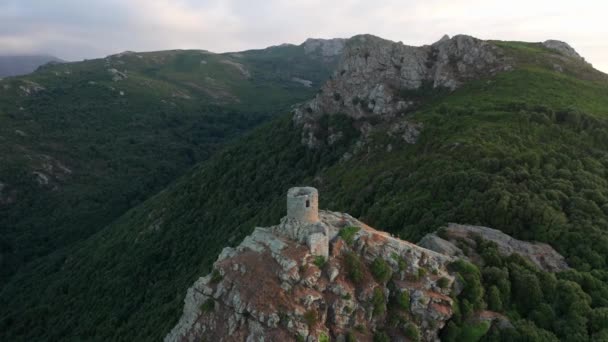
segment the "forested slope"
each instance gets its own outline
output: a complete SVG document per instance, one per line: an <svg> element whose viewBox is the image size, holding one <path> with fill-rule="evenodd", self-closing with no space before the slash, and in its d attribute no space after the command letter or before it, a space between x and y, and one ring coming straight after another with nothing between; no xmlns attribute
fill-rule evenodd
<svg viewBox="0 0 608 342"><path fill-rule="evenodd" d="M495 42L516 62L513 70L470 82L453 92L430 91L416 95L425 100L407 116L425 125L415 145L382 133L366 138L362 149L355 119L342 115L327 116L319 124L321 129L342 129L345 139L318 149L310 149L301 142L301 130L287 114L262 126L203 163L156 196L126 213L122 218L85 241L24 269L0 293L2 339L14 340L109 340L149 340L162 338L176 322L181 310L184 293L197 275L204 274L223 247L236 244L255 227L276 223L284 212L284 190L293 185L311 184L320 190L320 207L349 213L367 223L413 241L449 222L476 224L494 227L521 239L547 242L564 255L575 270L554 275L539 272L522 260L497 258L492 246L479 245L479 252L488 258L487 267L480 269L468 264L456 264L467 286L459 299L461 313L444 333L445 340L458 340L472 331L466 320L472 311L488 307L508 315L515 328L486 335L487 340L588 340L605 338L608 284L608 139L608 83L606 76L579 62L566 63L566 70L557 70L546 58L553 53L535 44Z"/></svg>
<svg viewBox="0 0 608 342"><path fill-rule="evenodd" d="M23 264L87 237L160 190L193 165L208 158L224 143L279 113L284 113L294 104L309 98L329 75L339 55L327 57L314 50L305 51L305 46L287 45L239 53L217 54L204 51L167 51L144 53L127 52L94 60L45 66L31 75L0 80L0 285ZM293 79L309 81L305 85Z"/></svg>

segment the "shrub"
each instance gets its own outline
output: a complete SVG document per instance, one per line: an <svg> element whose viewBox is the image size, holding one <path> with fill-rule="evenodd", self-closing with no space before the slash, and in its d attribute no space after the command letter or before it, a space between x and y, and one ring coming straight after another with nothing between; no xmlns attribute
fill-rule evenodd
<svg viewBox="0 0 608 342"><path fill-rule="evenodd" d="M318 342L328 342L330 341L328 336L323 332L321 332L318 339Z"/></svg>
<svg viewBox="0 0 608 342"><path fill-rule="evenodd" d="M390 338L385 332L381 331L375 333L373 338L373 342L390 342Z"/></svg>
<svg viewBox="0 0 608 342"><path fill-rule="evenodd" d="M345 227L340 230L339 235L348 245L352 245L354 242L354 238L355 234L361 229L359 227L351 226L347 227Z"/></svg>
<svg viewBox="0 0 608 342"><path fill-rule="evenodd" d="M384 293L381 288L378 287L374 289L372 299L373 312L373 316L377 316L381 315L385 313L385 298Z"/></svg>
<svg viewBox="0 0 608 342"><path fill-rule="evenodd" d="M404 310L409 310L410 308L410 296L408 291L407 290L397 294L396 298L396 302L398 306L398 307Z"/></svg>
<svg viewBox="0 0 608 342"><path fill-rule="evenodd" d="M217 283L223 279L223 278L219 270L215 269L212 272L211 276L211 280L210 280L212 284L213 284Z"/></svg>
<svg viewBox="0 0 608 342"><path fill-rule="evenodd" d="M443 289L447 288L449 284L449 279L445 277L443 277L437 280L437 286L438 286Z"/></svg>
<svg viewBox="0 0 608 342"><path fill-rule="evenodd" d="M418 278L421 278L427 275L427 273L426 269L422 268L419 268L418 271Z"/></svg>
<svg viewBox="0 0 608 342"><path fill-rule="evenodd" d="M281 312L278 313L279 319L280 324L285 327L287 327L288 326L290 322L290 318L286 313L281 311Z"/></svg>
<svg viewBox="0 0 608 342"><path fill-rule="evenodd" d="M308 310L304 315L304 320L308 326L310 328L316 325L317 323L318 318L317 317L317 312L314 310Z"/></svg>
<svg viewBox="0 0 608 342"><path fill-rule="evenodd" d="M489 291L487 295L488 297L487 303L490 310L496 311L500 311L503 309L503 305L501 297L500 291L496 286L492 285L489 289Z"/></svg>
<svg viewBox="0 0 608 342"><path fill-rule="evenodd" d="M451 263L448 267L458 273L458 278L465 284L463 291L460 296L461 298L465 299L461 304L466 303L473 306L470 308L461 307L463 315L466 317L466 312L469 309L480 309L483 303L483 287L481 283L481 275L479 269L474 265L461 259Z"/></svg>
<svg viewBox="0 0 608 342"><path fill-rule="evenodd" d="M351 331L349 331L346 335L346 342L357 342L357 339L355 333Z"/></svg>
<svg viewBox="0 0 608 342"><path fill-rule="evenodd" d="M201 306L201 311L206 313L214 311L215 307L215 302L212 298L208 298Z"/></svg>
<svg viewBox="0 0 608 342"><path fill-rule="evenodd" d="M419 327L412 323L409 323L404 326L403 332L406 337L411 341L416 342L420 341L420 332Z"/></svg>
<svg viewBox="0 0 608 342"><path fill-rule="evenodd" d="M323 256L316 256L313 262L317 267L322 268L326 265L327 261Z"/></svg>
<svg viewBox="0 0 608 342"><path fill-rule="evenodd" d="M405 270L407 266L407 263L405 259L396 253L392 253L392 257L398 264L399 271L401 272Z"/></svg>
<svg viewBox="0 0 608 342"><path fill-rule="evenodd" d="M378 282L383 283L387 282L391 278L392 274L392 270L388 264L383 258L377 257L373 262L371 266L371 271L374 277Z"/></svg>
<svg viewBox="0 0 608 342"><path fill-rule="evenodd" d="M358 255L354 253L350 252L345 254L345 262L349 278L356 283L360 283L363 278L363 265Z"/></svg>

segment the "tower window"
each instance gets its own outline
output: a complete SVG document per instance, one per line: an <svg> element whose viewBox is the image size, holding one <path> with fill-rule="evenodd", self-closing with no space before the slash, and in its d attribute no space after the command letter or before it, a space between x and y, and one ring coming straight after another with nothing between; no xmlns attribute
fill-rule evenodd
<svg viewBox="0 0 608 342"><path fill-rule="evenodd" d="M306 206L307 208L310 207L310 201L308 200L306 200Z"/></svg>

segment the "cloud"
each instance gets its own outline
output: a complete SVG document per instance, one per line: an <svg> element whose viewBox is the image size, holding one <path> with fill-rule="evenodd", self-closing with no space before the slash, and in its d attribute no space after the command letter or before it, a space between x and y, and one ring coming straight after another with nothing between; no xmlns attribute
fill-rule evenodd
<svg viewBox="0 0 608 342"><path fill-rule="evenodd" d="M488 39L539 41L551 38L567 41L598 68L608 71L608 28L603 19L608 10L608 3L602 0L580 0L576 1L554 0L518 0L504 1L472 0L364 0L323 1L319 0L186 0L3 0L0 4L0 53L46 52L71 60L98 57L126 50L146 51L179 48L200 48L218 52L260 48L285 42L299 43L309 37L348 37L361 33L371 33L389 39L413 45L427 44L446 34L464 33Z"/></svg>

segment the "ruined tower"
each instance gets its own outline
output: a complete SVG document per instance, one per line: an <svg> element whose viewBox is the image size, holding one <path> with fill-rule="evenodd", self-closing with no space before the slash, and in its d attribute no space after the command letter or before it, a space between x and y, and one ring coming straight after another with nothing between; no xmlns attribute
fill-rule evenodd
<svg viewBox="0 0 608 342"><path fill-rule="evenodd" d="M319 221L318 208L318 190L312 187L295 187L288 190L287 197L287 217L291 219L295 219L303 223L315 223Z"/></svg>

